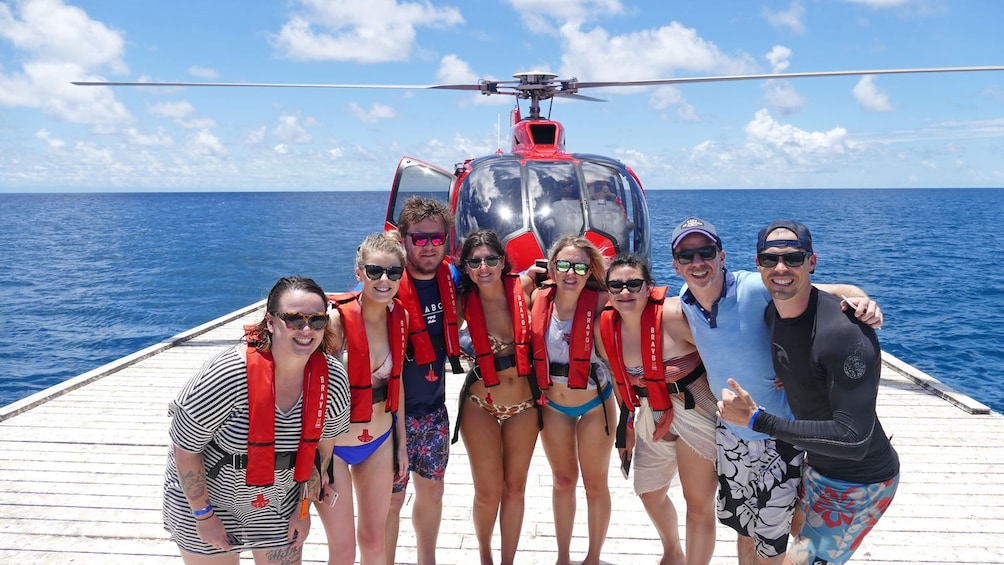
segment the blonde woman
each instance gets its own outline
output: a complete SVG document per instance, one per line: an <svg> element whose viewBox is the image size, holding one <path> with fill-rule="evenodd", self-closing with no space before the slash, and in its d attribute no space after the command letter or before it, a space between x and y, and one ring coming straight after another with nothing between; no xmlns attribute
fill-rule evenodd
<svg viewBox="0 0 1004 565"><path fill-rule="evenodd" d="M540 435L553 475L552 499L558 549L557 565L570 564L570 546L576 510L575 490L581 473L587 501L588 549L583 565L598 565L610 518L611 499L608 487L608 468L614 440L615 405L609 372L596 353L595 341L598 330L597 322L606 298L604 283L605 271L602 255L591 242L579 236L565 236L556 242L549 253L548 270L551 280L533 293L531 316L533 360L536 379L543 392L543 428Z"/></svg>
<svg viewBox="0 0 1004 565"><path fill-rule="evenodd" d="M335 347L345 353L352 395L350 432L337 438L329 471L331 481L324 500L316 504L328 541L329 565L352 565L355 561L357 545L362 565L386 565L385 528L395 474L399 477L407 472L408 465L404 431L403 407L404 389L401 379L407 336L407 315L403 306L394 299L404 271L405 252L395 233L369 235L357 249L355 274L360 284L358 291L332 297L331 325L335 335Z"/></svg>

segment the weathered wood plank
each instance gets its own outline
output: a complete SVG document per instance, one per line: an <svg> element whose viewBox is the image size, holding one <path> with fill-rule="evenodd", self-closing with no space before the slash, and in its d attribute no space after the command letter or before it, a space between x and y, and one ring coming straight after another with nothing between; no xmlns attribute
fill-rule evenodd
<svg viewBox="0 0 1004 565"><path fill-rule="evenodd" d="M86 374L45 402L40 395L11 409L0 409L0 558L0 563L179 563L177 550L162 527L160 507L164 467L169 442L167 405L187 379L210 357L239 338L241 326L261 314L253 308L196 329L162 347L132 355L119 366L109 365L104 374ZM902 373L904 363L884 371L879 400L879 414L901 457L904 476L895 502L855 556L853 563L957 565L1004 563L1004 458L1004 450L993 447L1004 433L1004 417L998 414L974 416L930 392ZM654 561L660 550L659 540L630 484L613 468L609 482L614 501L613 519L604 549L605 562L612 565ZM473 486L462 442L454 446L448 471L443 521L437 554L440 564L476 563L477 547L471 523ZM526 516L519 554L520 564L553 564L555 543L550 499L551 474L541 449L532 460L526 496ZM397 558L404 563L415 561L414 536L408 517L414 497L407 496ZM720 525L713 565L735 564L735 534ZM324 532L316 526L305 547L305 563L326 563ZM578 489L579 514L573 541L573 558L585 553L585 493ZM678 485L669 491L683 520L684 505ZM972 399L943 391L938 393L964 405ZM448 405L453 411L457 391L452 386ZM252 563L247 553L240 562ZM918 379L930 384L925 374Z"/></svg>

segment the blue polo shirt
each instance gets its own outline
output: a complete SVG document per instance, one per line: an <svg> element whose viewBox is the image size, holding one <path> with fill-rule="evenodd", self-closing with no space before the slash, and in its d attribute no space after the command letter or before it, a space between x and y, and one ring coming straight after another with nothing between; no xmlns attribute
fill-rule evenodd
<svg viewBox="0 0 1004 565"><path fill-rule="evenodd" d="M727 379L734 378L766 412L785 418L793 418L784 390L775 387L775 374L772 363L770 330L765 321L764 314L771 297L758 273L746 271L731 272L726 269L724 273L725 281L722 294L709 312L701 306L685 284L680 291L681 305L687 317L695 342L705 366L711 390L720 401L722 388L728 388ZM767 439L768 435L725 423L738 436L747 440Z"/></svg>

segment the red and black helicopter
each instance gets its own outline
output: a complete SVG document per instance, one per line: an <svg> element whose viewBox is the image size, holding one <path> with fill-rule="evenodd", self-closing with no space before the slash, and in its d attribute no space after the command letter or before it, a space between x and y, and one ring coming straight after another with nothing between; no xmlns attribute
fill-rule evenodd
<svg viewBox="0 0 1004 565"><path fill-rule="evenodd" d="M888 74L1002 71L1004 66L983 66L833 71L674 78L630 81L581 82L576 79L560 79L551 72L521 72L508 81L482 80L477 84L407 85L166 82L113 82L79 81L74 85L97 86L179 86L410 89L477 91L484 95L513 95L518 100L511 114L511 150L465 160L450 171L408 156L399 162L391 188L384 227L393 229L404 200L412 194L438 198L449 203L456 216L455 230L450 236L451 254L459 250L467 233L484 228L494 229L501 237L514 268L521 271L546 254L551 244L565 234L578 234L590 240L607 256L628 251L648 257L650 250L649 212L643 186L635 173L620 160L593 154L568 152L565 148L565 131L562 123L541 117L540 102L560 98L603 101L579 94L580 89L731 81ZM525 116L518 101L528 101Z"/></svg>

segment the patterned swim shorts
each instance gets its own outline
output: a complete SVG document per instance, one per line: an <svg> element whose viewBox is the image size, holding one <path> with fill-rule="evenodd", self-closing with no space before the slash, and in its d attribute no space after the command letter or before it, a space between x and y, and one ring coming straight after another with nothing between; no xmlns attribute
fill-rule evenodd
<svg viewBox="0 0 1004 565"><path fill-rule="evenodd" d="M737 531L740 535L752 537L757 554L763 558L780 555L786 552L791 522L798 495L804 453L787 443L771 438L760 440L745 440L735 435L719 420L716 430L717 466L719 489L717 508L719 521Z"/></svg>
<svg viewBox="0 0 1004 565"><path fill-rule="evenodd" d="M443 480L449 456L450 434L448 409L444 406L432 413L420 416L405 416L405 422L410 472L431 480ZM407 489L410 473L401 480L395 480L393 492L402 492Z"/></svg>
<svg viewBox="0 0 1004 565"><path fill-rule="evenodd" d="M795 564L840 565L847 562L864 538L885 512L894 498L899 482L899 475L881 483L869 484L859 484L825 477L806 464L803 468L803 484L804 493L799 502L799 506L805 514L805 523L788 550L787 557Z"/></svg>

